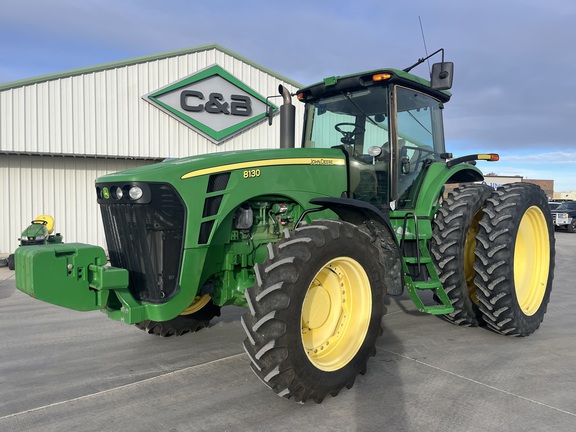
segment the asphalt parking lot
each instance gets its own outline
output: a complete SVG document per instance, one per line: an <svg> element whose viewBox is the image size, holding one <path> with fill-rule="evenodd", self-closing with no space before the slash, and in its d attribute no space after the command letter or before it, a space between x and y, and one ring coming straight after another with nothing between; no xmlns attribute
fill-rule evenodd
<svg viewBox="0 0 576 432"><path fill-rule="evenodd" d="M4 266L0 271L0 431L260 431L531 431L576 431L576 291L573 280L576 250L576 234L558 232L556 236L556 274L550 304L543 324L537 332L526 338L512 338L497 335L483 328L464 328L453 326L436 317L417 313L406 296L391 300L384 322L385 332L378 342L378 354L369 361L367 374L358 378L354 387L318 405L312 402L299 404L278 397L260 382L252 372L241 344L245 336L240 321L243 309L226 307L210 328L178 338L161 338L148 335L134 327L110 320L99 312L79 313L36 301L15 289L14 274Z"/></svg>

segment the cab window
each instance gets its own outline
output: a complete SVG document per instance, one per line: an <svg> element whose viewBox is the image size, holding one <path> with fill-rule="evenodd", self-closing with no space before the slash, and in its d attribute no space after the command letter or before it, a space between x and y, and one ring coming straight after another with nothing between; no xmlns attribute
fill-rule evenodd
<svg viewBox="0 0 576 432"><path fill-rule="evenodd" d="M430 162L441 160L439 155L445 152L442 121L441 103L431 97L408 88L396 87L396 93L398 144L396 161L398 176L398 194L397 207L402 208L414 208L422 178L421 174Z"/></svg>

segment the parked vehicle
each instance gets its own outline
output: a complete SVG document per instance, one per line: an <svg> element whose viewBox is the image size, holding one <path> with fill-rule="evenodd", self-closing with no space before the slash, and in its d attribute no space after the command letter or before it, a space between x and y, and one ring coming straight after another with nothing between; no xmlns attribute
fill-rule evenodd
<svg viewBox="0 0 576 432"><path fill-rule="evenodd" d="M568 201L562 203L551 211L553 219L554 226L559 229L564 229L571 233L576 232L576 201Z"/></svg>
<svg viewBox="0 0 576 432"><path fill-rule="evenodd" d="M54 219L49 215L39 215L33 219L29 226L23 231L19 240L18 238L20 246L45 245L48 244L58 244L62 243L63 239L60 233L53 234L54 226ZM7 258L7 265L10 270L15 270L15 254L10 254Z"/></svg>

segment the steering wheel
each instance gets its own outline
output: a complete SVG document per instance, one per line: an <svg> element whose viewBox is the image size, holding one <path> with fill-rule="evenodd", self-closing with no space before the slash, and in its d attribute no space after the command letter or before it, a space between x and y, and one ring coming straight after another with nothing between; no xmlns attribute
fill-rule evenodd
<svg viewBox="0 0 576 432"><path fill-rule="evenodd" d="M344 144L352 145L354 141L354 137L358 134L361 134L365 132L365 128L359 126L354 123L347 122L343 122L335 125L335 130L342 134L341 142ZM340 128L343 126L350 126L354 128L352 131L345 131Z"/></svg>

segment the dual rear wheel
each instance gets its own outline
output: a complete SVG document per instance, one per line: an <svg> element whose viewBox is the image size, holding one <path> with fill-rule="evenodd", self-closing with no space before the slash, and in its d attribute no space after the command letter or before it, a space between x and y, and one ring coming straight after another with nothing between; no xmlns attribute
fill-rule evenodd
<svg viewBox="0 0 576 432"><path fill-rule="evenodd" d="M470 185L455 189L443 203L434 223L434 233L431 250L437 271L455 310L444 318L458 325L472 326L485 325L498 333L517 336L528 336L538 328L546 311L552 286L554 265L554 230L545 194L535 185L527 183L506 184L494 191L483 185Z"/></svg>

